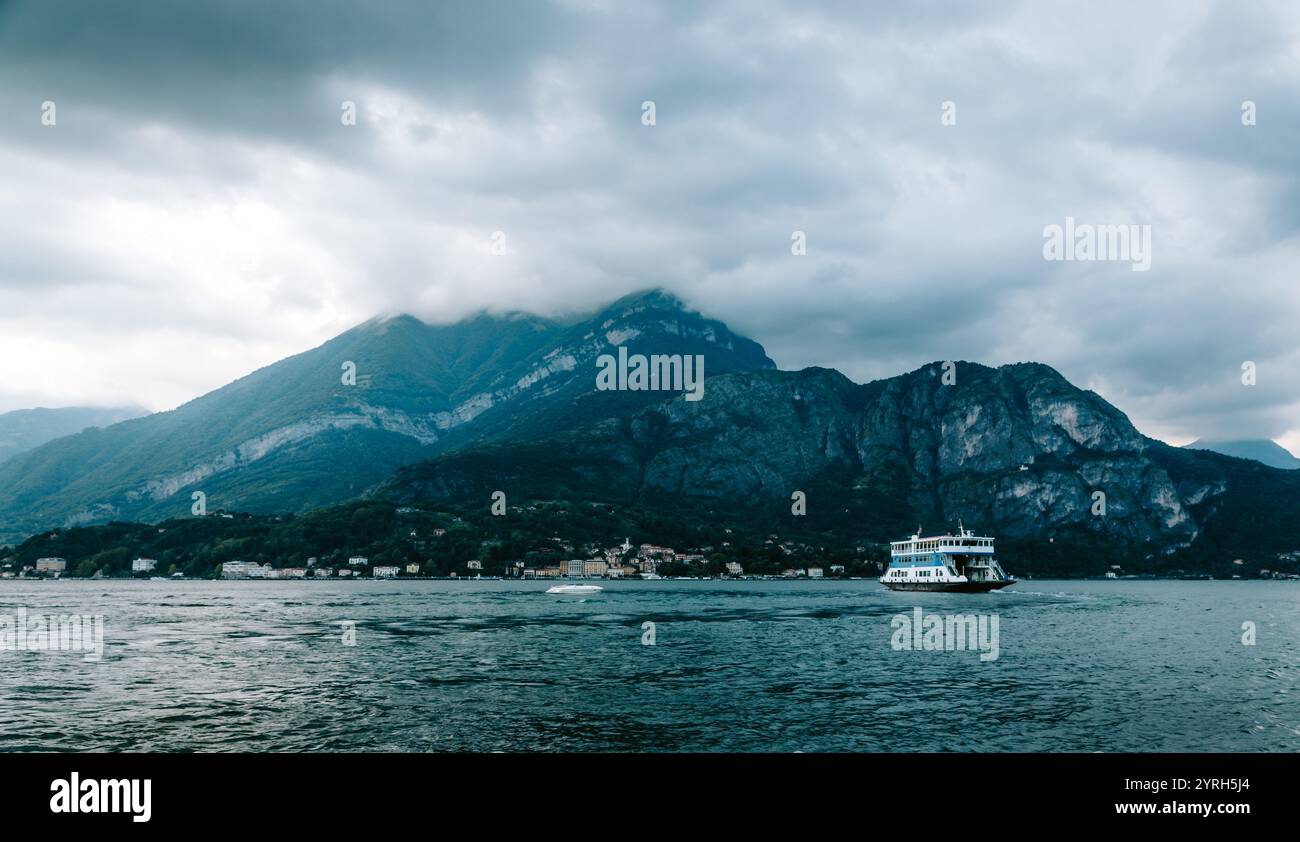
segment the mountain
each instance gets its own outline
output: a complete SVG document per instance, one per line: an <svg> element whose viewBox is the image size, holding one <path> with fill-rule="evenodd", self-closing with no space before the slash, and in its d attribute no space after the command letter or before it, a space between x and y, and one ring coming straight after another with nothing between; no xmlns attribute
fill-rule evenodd
<svg viewBox="0 0 1300 842"><path fill-rule="evenodd" d="M56 438L73 434L91 427L101 427L148 414L147 410L137 407L80 407L46 408L41 407L7 412L0 415L0 462L41 445Z"/></svg>
<svg viewBox="0 0 1300 842"><path fill-rule="evenodd" d="M122 519L157 520L190 514L192 492L203 491L209 511L295 512L353 498L390 477L397 468L451 449L534 437L602 418L631 413L662 398L662 393L596 390L597 357L623 346L632 354L705 354L708 375L774 367L761 346L690 310L672 296L656 290L625 297L593 314L564 323L523 315L492 316L484 314L452 325L430 325L408 315L370 320L317 347L264 368L173 410L54 440L0 464L0 541L13 540L49 528ZM355 385L344 382L348 363L355 365Z"/></svg>
<svg viewBox="0 0 1300 842"><path fill-rule="evenodd" d="M1030 363L991 368L966 362L956 364L956 383L945 386L940 362L888 379L860 385L829 369L742 372L710 380L708 399L694 404L679 398L539 441L507 443L450 453L401 470L376 496L393 503L483 500L499 489L510 499L588 499L687 511L703 508L767 522L773 531L790 528L800 519L791 513L791 494L806 493L805 526L868 541L897 540L921 524L930 532L955 526L959 521L1023 547L1019 560L1064 572L1103 572L1111 561L1179 564L1208 529L1219 552L1231 552L1245 540L1265 554L1300 548L1300 485L1292 475L1209 453L1179 450L1140 435L1124 414L1094 393L1076 388L1048 366ZM1250 511L1277 522L1261 538Z"/></svg>
<svg viewBox="0 0 1300 842"><path fill-rule="evenodd" d="M674 524L708 544L707 531L726 522L747 535L798 534L812 546L863 547L909 534L919 523L928 533L964 524L999 536L1002 555L1024 573L1100 573L1117 562L1131 569L1221 571L1237 557L1267 568L1279 554L1300 550L1300 474L1204 450L1170 447L1140 434L1121 411L1043 364L1023 363L993 368L965 361L955 364L951 383L940 363L861 385L828 368L778 371L761 347L657 290L624 298L592 315L562 321L488 314L441 327L404 315L367 322L312 350L276 363L174 410L57 439L0 464L0 542L60 527L127 519L152 522L189 517L192 491L204 491L209 509L288 514L359 499L390 508L487 507L494 491L504 491L512 506L528 500L611 504L637 523ZM598 390L601 354L700 354L709 374L703 399L660 391ZM348 506L324 520L345 526L353 520ZM794 492L806 497L806 515L791 512ZM284 543L270 525L265 552ZM355 363L355 386L340 376Z"/></svg>
<svg viewBox="0 0 1300 842"><path fill-rule="evenodd" d="M1254 460L1271 467L1290 470L1300 468L1300 459L1272 440L1198 440L1183 446L1189 449L1207 450L1237 458Z"/></svg>

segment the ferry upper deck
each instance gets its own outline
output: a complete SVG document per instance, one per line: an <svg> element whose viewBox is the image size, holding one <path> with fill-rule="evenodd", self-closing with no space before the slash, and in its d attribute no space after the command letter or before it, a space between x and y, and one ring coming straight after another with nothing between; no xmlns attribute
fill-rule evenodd
<svg viewBox="0 0 1300 842"><path fill-rule="evenodd" d="M907 540L891 542L891 556L903 556L935 553L957 555L994 554L994 539L990 537L976 536L968 534L921 537L918 533Z"/></svg>

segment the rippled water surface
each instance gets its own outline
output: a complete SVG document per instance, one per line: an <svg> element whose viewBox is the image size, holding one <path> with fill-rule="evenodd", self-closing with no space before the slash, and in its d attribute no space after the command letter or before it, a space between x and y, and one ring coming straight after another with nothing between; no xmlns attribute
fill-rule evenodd
<svg viewBox="0 0 1300 842"><path fill-rule="evenodd" d="M701 581L610 582L594 597L550 596L534 582L176 582L0 581L0 615L81 613L105 616L105 657L95 664L76 652L0 651L0 750L642 751L1300 751L1300 584L1260 582L1026 582L1002 593L982 595L895 594L870 581L733 582ZM981 663L977 652L895 651L890 618L918 607L937 613L994 612L999 620L999 658ZM1242 645L1242 623L1256 623L1257 645ZM341 621L355 622L355 646L343 644ZM655 622L655 646L642 645L645 621Z"/></svg>

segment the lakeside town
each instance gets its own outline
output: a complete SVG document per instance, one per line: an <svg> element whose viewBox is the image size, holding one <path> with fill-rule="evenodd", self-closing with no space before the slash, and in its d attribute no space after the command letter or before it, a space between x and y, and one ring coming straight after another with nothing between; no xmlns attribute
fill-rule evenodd
<svg viewBox="0 0 1300 842"><path fill-rule="evenodd" d="M552 563L532 564L524 560L509 561L498 574L485 573L483 559L467 559L460 570L452 570L449 575L437 575L428 565L417 562L402 564L373 563L367 556L349 556L344 564L336 566L323 563L318 557L309 557L304 566L280 566L237 559L221 563L212 578L265 580L322 578L385 579L408 578L437 579L479 578L555 579L760 578L843 578L848 570L844 564L816 565L784 568L779 575L746 575L742 565L734 561L724 562L719 570L708 570L705 553L700 551L679 551L673 548L646 543L634 546L626 538L621 545L607 548L582 558L567 558ZM15 571L10 564L0 563L0 578L61 577L67 574L68 561L58 557L45 557ZM158 559L139 557L131 561L130 572L133 577L161 578ZM543 547L528 555L544 557L554 555L554 548ZM572 552L573 546L556 538L557 547ZM660 571L676 574L694 571L697 575L661 575ZM794 554L794 546L781 546L784 553ZM883 571L884 564L872 563L872 570ZM183 574L173 572L170 578L183 578ZM106 578L98 574L90 578Z"/></svg>

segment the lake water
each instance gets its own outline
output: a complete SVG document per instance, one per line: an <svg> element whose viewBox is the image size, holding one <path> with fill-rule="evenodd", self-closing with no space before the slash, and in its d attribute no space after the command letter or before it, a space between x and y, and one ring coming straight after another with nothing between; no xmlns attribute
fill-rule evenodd
<svg viewBox="0 0 1300 842"><path fill-rule="evenodd" d="M0 651L0 751L464 751L1300 751L1300 584L1279 582L1034 581L986 595L899 594L870 581L696 581L606 582L601 594L583 597L545 595L546 582L176 582L26 581L0 581L0 614L103 614L105 650L97 663L71 651ZM931 614L975 613L998 617L998 658L981 660L979 651L895 650L892 617ZM1255 624L1256 645L1242 644L1246 622Z"/></svg>

